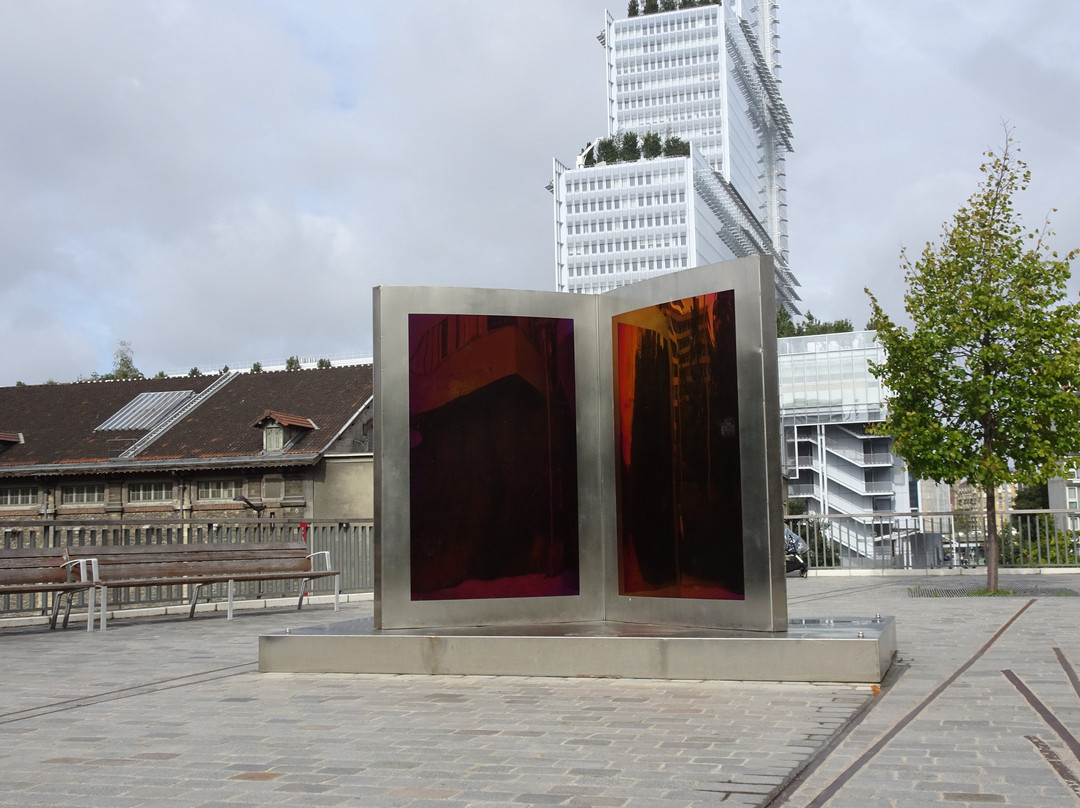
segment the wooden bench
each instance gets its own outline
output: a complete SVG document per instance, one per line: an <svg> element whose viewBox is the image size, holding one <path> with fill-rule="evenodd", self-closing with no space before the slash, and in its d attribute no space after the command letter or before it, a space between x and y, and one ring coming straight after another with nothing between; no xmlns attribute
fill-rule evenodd
<svg viewBox="0 0 1080 808"><path fill-rule="evenodd" d="M105 630L107 621L107 594L109 588L186 585L191 587L191 608L188 617L193 617L203 586L216 583L227 583L229 620L233 617L234 584L240 582L283 580L297 580L301 584L297 609L302 608L308 582L314 579L332 577L334 581L334 609L339 610L340 573L331 568L329 551L312 553L305 542L266 542L261 543L128 545L69 548L73 557L94 556L97 560L96 588L100 591L100 629Z"/></svg>
<svg viewBox="0 0 1080 808"><path fill-rule="evenodd" d="M53 602L49 625L50 629L55 629L61 600L66 600L63 627L67 627L74 593L85 590L88 594L87 631L92 630L94 609L94 573L96 562L92 557L71 558L64 548L25 548L0 550L0 595L43 594L53 593Z"/></svg>

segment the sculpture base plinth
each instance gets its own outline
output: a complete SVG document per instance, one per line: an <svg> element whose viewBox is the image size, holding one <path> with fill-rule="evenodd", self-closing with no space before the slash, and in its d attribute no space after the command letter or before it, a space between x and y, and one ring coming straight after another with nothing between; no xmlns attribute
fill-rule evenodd
<svg viewBox="0 0 1080 808"><path fill-rule="evenodd" d="M259 637L259 669L264 672L447 675L485 675L710 680L881 683L897 650L894 618L840 618L790 619L788 632L766 634L606 622L519 626L377 631L369 619L334 623L327 626Z"/></svg>

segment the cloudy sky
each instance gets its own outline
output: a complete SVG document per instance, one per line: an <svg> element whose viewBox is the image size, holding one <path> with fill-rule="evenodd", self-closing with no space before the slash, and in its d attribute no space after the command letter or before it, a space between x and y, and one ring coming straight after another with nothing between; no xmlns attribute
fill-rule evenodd
<svg viewBox="0 0 1080 808"><path fill-rule="evenodd" d="M0 0L0 385L62 381L109 371L118 340L128 340L143 373L272 365L293 354L308 358L371 355L371 287L381 284L429 284L550 290L554 282L551 158L569 161L605 127L603 50L597 41L607 7L621 17L626 3L600 0L149 0ZM802 284L803 308L824 319L848 317L860 328L869 314L862 288L869 284L891 311L902 310L901 245L917 253L976 188L981 152L1002 142L1002 120L1012 125L1034 178L1018 205L1028 225L1037 226L1052 209L1058 249L1080 246L1080 61L1074 38L1080 27L1080 5L1070 0L785 0L781 4L782 92L794 119L795 149L788 162L791 264Z"/></svg>

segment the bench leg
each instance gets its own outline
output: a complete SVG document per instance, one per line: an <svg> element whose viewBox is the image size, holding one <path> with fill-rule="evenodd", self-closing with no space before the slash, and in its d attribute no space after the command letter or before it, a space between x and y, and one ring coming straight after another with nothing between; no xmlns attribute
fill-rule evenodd
<svg viewBox="0 0 1080 808"><path fill-rule="evenodd" d="M340 575L334 575L334 610L339 612L340 581Z"/></svg>
<svg viewBox="0 0 1080 808"><path fill-rule="evenodd" d="M194 617L199 597L203 584L194 584L194 588L191 601L191 605L189 613L189 619Z"/></svg>
<svg viewBox="0 0 1080 808"><path fill-rule="evenodd" d="M87 631L92 633L95 617L95 587L91 586L87 591ZM102 603L102 609L104 613L104 597ZM102 628L104 628L104 624L102 621Z"/></svg>
<svg viewBox="0 0 1080 808"><path fill-rule="evenodd" d="M107 586L100 586L96 588L99 589L100 603L99 626L99 630L103 631L106 630L107 624ZM92 611L93 605L93 601L90 601Z"/></svg>
<svg viewBox="0 0 1080 808"><path fill-rule="evenodd" d="M70 604L70 593L62 592L56 592L54 597L49 626L51 630L55 629L58 617L60 602L65 596L68 597ZM67 618L65 613L64 627L66 628L67 622Z"/></svg>
<svg viewBox="0 0 1080 808"><path fill-rule="evenodd" d="M303 601L306 594L310 579L303 579L300 581L299 596L297 608L298 611L302 609Z"/></svg>
<svg viewBox="0 0 1080 808"><path fill-rule="evenodd" d="M230 579L227 583L227 594L228 598L227 615L227 620L233 620L234 581Z"/></svg>

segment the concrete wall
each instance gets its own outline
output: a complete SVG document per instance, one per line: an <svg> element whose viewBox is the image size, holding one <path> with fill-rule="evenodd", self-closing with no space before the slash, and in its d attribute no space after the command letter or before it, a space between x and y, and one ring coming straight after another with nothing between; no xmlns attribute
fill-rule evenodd
<svg viewBox="0 0 1080 808"><path fill-rule="evenodd" d="M320 519L360 520L374 518L374 476L373 454L327 456L316 472L310 517Z"/></svg>

